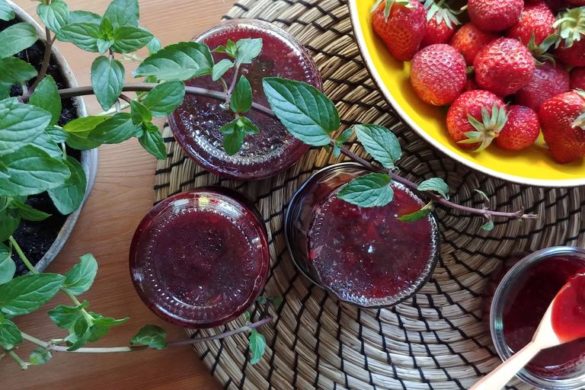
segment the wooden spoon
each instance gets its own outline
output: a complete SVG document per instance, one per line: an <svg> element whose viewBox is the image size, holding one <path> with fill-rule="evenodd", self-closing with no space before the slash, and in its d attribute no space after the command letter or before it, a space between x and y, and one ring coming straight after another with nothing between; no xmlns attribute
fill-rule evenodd
<svg viewBox="0 0 585 390"><path fill-rule="evenodd" d="M561 289L550 304L533 337L532 341L486 376L472 386L470 390L494 390L504 388L507 383L543 349L554 347L585 337L585 273L579 273L570 279Z"/></svg>

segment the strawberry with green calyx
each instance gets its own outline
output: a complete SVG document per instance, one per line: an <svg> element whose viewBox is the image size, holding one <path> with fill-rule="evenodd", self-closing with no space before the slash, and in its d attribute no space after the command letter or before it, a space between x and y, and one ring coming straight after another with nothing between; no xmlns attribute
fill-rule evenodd
<svg viewBox="0 0 585 390"><path fill-rule="evenodd" d="M508 110L508 119L505 125L495 140L497 146L506 150L517 151L525 149L534 144L540 133L540 125L537 113L533 110L527 107L516 105L511 105Z"/></svg>
<svg viewBox="0 0 585 390"><path fill-rule="evenodd" d="M476 151L480 151L488 147L494 139L498 137L500 133L506 124L507 118L506 106L502 99L490 92L482 90L474 90L465 92L456 99L450 107L447 114L447 128L450 136L462 149L472 149Z"/></svg>
<svg viewBox="0 0 585 390"><path fill-rule="evenodd" d="M561 15L559 19L555 22L554 27L558 29L558 39L556 54L559 59L566 64L572 66L585 66L585 7L576 7L568 10Z"/></svg>
<svg viewBox="0 0 585 390"><path fill-rule="evenodd" d="M389 51L395 59L402 61L409 61L417 52L424 37L426 29L426 12L422 4L416 0L378 0L375 4L372 10L373 14L372 19L373 28L377 35L383 40Z"/></svg>
<svg viewBox="0 0 585 390"><path fill-rule="evenodd" d="M467 23L457 30L449 44L459 51L464 57L468 65L473 65L473 62L476 56L482 48L498 38L495 34L482 31L472 23Z"/></svg>
<svg viewBox="0 0 585 390"><path fill-rule="evenodd" d="M555 30L554 25L556 20L555 16L549 8L543 3L532 4L528 5L522 11L519 22L509 30L507 36L511 38L517 39L526 45L532 40L534 44L539 45L549 36L553 34Z"/></svg>
<svg viewBox="0 0 585 390"><path fill-rule="evenodd" d="M530 82L516 93L516 101L520 104L537 111L545 101L557 95L571 90L570 81L570 76L566 69L562 66L546 62L537 66L534 71Z"/></svg>
<svg viewBox="0 0 585 390"><path fill-rule="evenodd" d="M424 6L427 11L426 18L426 31L420 47L425 47L432 44L447 43L451 38L455 32L457 27L460 23L454 11L447 6L443 6L444 0L440 0L437 4L434 0L426 0Z"/></svg>
<svg viewBox="0 0 585 390"><path fill-rule="evenodd" d="M524 7L524 0L469 0L467 4L468 13L472 23L484 31L493 32L498 32L506 30L512 27L519 21L521 13Z"/></svg>
<svg viewBox="0 0 585 390"><path fill-rule="evenodd" d="M582 68L576 68L572 69L570 76L570 88L573 89L578 89L585 90L585 67L580 67Z"/></svg>

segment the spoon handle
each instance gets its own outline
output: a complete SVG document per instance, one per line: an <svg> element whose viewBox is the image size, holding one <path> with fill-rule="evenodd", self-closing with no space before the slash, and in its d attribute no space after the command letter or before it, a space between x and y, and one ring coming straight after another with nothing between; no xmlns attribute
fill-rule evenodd
<svg viewBox="0 0 585 390"><path fill-rule="evenodd" d="M472 386L470 390L491 390L502 389L510 380L540 352L541 346L534 342L529 342L525 347L501 364L494 370Z"/></svg>

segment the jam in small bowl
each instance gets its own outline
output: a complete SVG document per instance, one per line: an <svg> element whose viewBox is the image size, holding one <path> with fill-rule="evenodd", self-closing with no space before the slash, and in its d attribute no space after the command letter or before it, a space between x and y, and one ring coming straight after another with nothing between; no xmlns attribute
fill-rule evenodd
<svg viewBox="0 0 585 390"><path fill-rule="evenodd" d="M295 195L286 215L285 230L288 248L295 264L311 281L327 290L342 301L364 307L380 307L393 305L411 296L428 280L438 259L439 239L437 224L432 214L416 222L402 222L397 217L414 212L424 206L424 201L399 183L393 183L394 200L384 207L362 208L343 201L337 195L341 188L353 179L370 172L353 163L342 163L325 168L313 175Z"/></svg>
<svg viewBox="0 0 585 390"><path fill-rule="evenodd" d="M267 279L270 259L266 228L260 216L241 195L223 188L203 188L173 196L159 203L149 212L138 226L131 245L130 258L131 278L141 298L152 311L165 320L184 327L205 328L224 324L242 314L258 297Z"/></svg>

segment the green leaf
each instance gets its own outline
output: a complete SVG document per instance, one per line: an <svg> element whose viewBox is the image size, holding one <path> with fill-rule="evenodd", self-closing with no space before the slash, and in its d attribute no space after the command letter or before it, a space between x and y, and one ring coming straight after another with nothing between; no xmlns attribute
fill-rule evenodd
<svg viewBox="0 0 585 390"><path fill-rule="evenodd" d="M10 205L11 207L15 208L21 218L25 220L32 221L42 221L50 217L51 214L38 210L29 205L17 198L12 198Z"/></svg>
<svg viewBox="0 0 585 390"><path fill-rule="evenodd" d="M7 97L10 91L10 87L15 84L23 84L37 75L36 69L28 63L16 57L9 57L0 59L0 86L4 87L0 93L3 98Z"/></svg>
<svg viewBox="0 0 585 390"><path fill-rule="evenodd" d="M62 150L52 137L46 132L43 132L32 141L31 145L32 145L44 151L52 157L58 159L63 159L63 154Z"/></svg>
<svg viewBox="0 0 585 390"><path fill-rule="evenodd" d="M225 152L229 155L234 155L238 153L242 146L244 141L245 134L243 130L238 125L236 120L233 121L222 126L221 131L223 135L223 145Z"/></svg>
<svg viewBox="0 0 585 390"><path fill-rule="evenodd" d="M63 283L63 288L70 293L77 296L86 292L91 288L97 274L98 268L98 263L92 254L86 254L80 257L80 262L77 264L69 271L65 275L65 280Z"/></svg>
<svg viewBox="0 0 585 390"><path fill-rule="evenodd" d="M494 222L490 218L485 224L481 226L481 229L487 232L490 232L494 230L495 226Z"/></svg>
<svg viewBox="0 0 585 390"><path fill-rule="evenodd" d="M43 22L50 30L54 32L58 32L62 27L68 23L69 15L69 9L67 5L64 1L60 0L52 0L50 4L40 3L37 8L37 13L40 18Z"/></svg>
<svg viewBox="0 0 585 390"><path fill-rule="evenodd" d="M7 99L0 102L0 156L7 153L13 152L35 139L40 134L44 131L51 121L51 114L44 110L34 106L17 103L13 100ZM3 170L0 163L0 171Z"/></svg>
<svg viewBox="0 0 585 390"><path fill-rule="evenodd" d="M323 146L330 143L330 134L339 128L340 122L338 113L333 103L321 92L311 85L301 82L276 78L264 78L263 85L265 94L274 113L292 135L308 145L317 146Z"/></svg>
<svg viewBox="0 0 585 390"><path fill-rule="evenodd" d="M167 344L166 339L167 335L165 330L157 326L153 325L147 325L142 327L137 334L133 336L130 342L131 346L147 346L147 347L159 350L166 348Z"/></svg>
<svg viewBox="0 0 585 390"><path fill-rule="evenodd" d="M212 79L213 81L217 81L221 79L225 74L228 71L234 67L234 63L230 60L228 59L224 59L214 65L212 71Z"/></svg>
<svg viewBox="0 0 585 390"><path fill-rule="evenodd" d="M118 53L130 53L138 50L146 46L153 39L153 35L148 31L142 28L130 26L122 26L114 30L112 50Z"/></svg>
<svg viewBox="0 0 585 390"><path fill-rule="evenodd" d="M8 240L10 236L14 233L19 226L21 221L21 219L15 211L11 209L7 209L0 212L0 221L3 221L0 224L0 242Z"/></svg>
<svg viewBox="0 0 585 390"><path fill-rule="evenodd" d="M419 184L417 188L420 191L431 191L440 194L443 198L448 199L449 185L441 178L432 178L427 180L426 180Z"/></svg>
<svg viewBox="0 0 585 390"><path fill-rule="evenodd" d="M8 282L13 279L16 271L16 265L11 256L11 252L9 248L4 244L0 243L0 285Z"/></svg>
<svg viewBox="0 0 585 390"><path fill-rule="evenodd" d="M44 151L31 145L28 145L8 155L0 156L0 196L21 196L37 194L62 185L70 175L70 171L66 164L61 160L52 157Z"/></svg>
<svg viewBox="0 0 585 390"><path fill-rule="evenodd" d="M117 144L127 140L137 135L139 130L138 126L134 124L131 114L127 113L117 113L106 121L98 125L90 134L91 138L102 144Z"/></svg>
<svg viewBox="0 0 585 390"><path fill-rule="evenodd" d="M168 81L173 80L185 81L193 78L212 74L213 60L210 50L206 45L196 42L184 42L165 47L143 61L134 73L135 77L153 76L160 80Z"/></svg>
<svg viewBox="0 0 585 390"><path fill-rule="evenodd" d="M90 335L91 318L81 315L83 316L78 317L74 324L72 328L69 329L69 334L66 340L69 345L68 351L74 351L80 348L88 342Z"/></svg>
<svg viewBox="0 0 585 390"><path fill-rule="evenodd" d="M116 102L120 95L124 84L125 70L123 65L120 61L110 58L104 56L100 56L95 59L92 65L91 74L92 86L97 99L103 109L108 110Z"/></svg>
<svg viewBox="0 0 585 390"><path fill-rule="evenodd" d="M43 365L47 363L51 360L52 356L51 352L47 349L42 347L39 347L32 351L29 357L29 363L33 365Z"/></svg>
<svg viewBox="0 0 585 390"><path fill-rule="evenodd" d="M255 329L251 329L248 339L249 341L250 355L251 353L250 360L250 364L254 365L260 362L265 352L266 346L266 341L264 336Z"/></svg>
<svg viewBox="0 0 585 390"><path fill-rule="evenodd" d="M5 58L16 54L30 47L38 40L37 33L34 27L27 23L17 23L7 28L0 32L0 42L3 42L0 46L0 58Z"/></svg>
<svg viewBox="0 0 585 390"><path fill-rule="evenodd" d="M420 209L414 212L400 216L399 217L398 219L403 222L415 222L421 220L425 218L431 213L433 209L433 205L432 202L430 202Z"/></svg>
<svg viewBox="0 0 585 390"><path fill-rule="evenodd" d="M160 160L164 160L166 157L166 149L163 138L158 128L152 124L148 124L143 134L139 139L140 144L142 145L145 150L155 157Z"/></svg>
<svg viewBox="0 0 585 390"><path fill-rule="evenodd" d="M43 273L37 274L29 274L15 278L8 283L0 285L0 312L10 316L26 315L37 310L54 297L61 287L64 280L64 276L57 274Z"/></svg>
<svg viewBox="0 0 585 390"><path fill-rule="evenodd" d="M69 14L68 24L88 23L93 24L97 24L98 26L101 24L102 20L101 16L91 12L85 11L71 11Z"/></svg>
<svg viewBox="0 0 585 390"><path fill-rule="evenodd" d="M154 54L160 50L161 50L162 46L160 41L155 37L153 37L149 43L148 42L147 47L149 54L150 55Z"/></svg>
<svg viewBox="0 0 585 390"><path fill-rule="evenodd" d="M66 215L70 214L78 209L83 202L87 186L87 181L85 173L82 166L75 158L68 156L65 162L71 173L70 177L60 186L49 190L48 193L55 206L61 214Z"/></svg>
<svg viewBox="0 0 585 390"><path fill-rule="evenodd" d="M372 173L356 178L344 186L339 192L337 196L341 199L349 203L362 207L378 207L387 205L393 200L393 189L390 187L391 179L389 175L381 173Z"/></svg>
<svg viewBox="0 0 585 390"><path fill-rule="evenodd" d="M79 319L83 317L82 309L87 308L89 302L85 301L81 305L77 306L73 306L59 305L49 311L48 314L51 319L56 326L63 329L73 329L74 325Z"/></svg>
<svg viewBox="0 0 585 390"><path fill-rule="evenodd" d="M61 99L58 92L58 87L52 76L48 75L38 84L29 100L30 104L45 110L51 114L51 118L50 125L56 125L60 118L62 107Z"/></svg>
<svg viewBox="0 0 585 390"><path fill-rule="evenodd" d="M239 128L243 131L245 135L254 135L259 133L260 131L258 127L248 118L243 116L240 116L237 120L236 122Z"/></svg>
<svg viewBox="0 0 585 390"><path fill-rule="evenodd" d="M98 45L98 40L101 39L100 25L94 23L83 22L79 23L73 23L63 26L56 36L62 41L69 42L86 51L93 52L99 52Z"/></svg>
<svg viewBox="0 0 585 390"><path fill-rule="evenodd" d="M250 83L246 77L243 74L238 81L231 97L230 106L232 111L238 113L247 113L250 109L252 105L252 88Z"/></svg>
<svg viewBox="0 0 585 390"><path fill-rule="evenodd" d="M152 112L146 107L138 101L134 100L130 102L131 111L131 115L133 123L137 125L150 123L152 120Z"/></svg>
<svg viewBox="0 0 585 390"><path fill-rule="evenodd" d="M389 130L381 126L375 125L358 125L354 126L358 139L364 148L372 157L386 168L391 169L395 167L395 163L401 158L402 152L398 138Z"/></svg>
<svg viewBox="0 0 585 390"><path fill-rule="evenodd" d="M14 323L8 319L0 317L0 346L5 350L12 350L16 346L22 343L23 340L21 332L18 328L15 323Z"/></svg>
<svg viewBox="0 0 585 390"><path fill-rule="evenodd" d="M61 127L57 126L51 126L46 129L45 134L46 134L56 143L61 143L66 141L67 139L67 133Z"/></svg>
<svg viewBox="0 0 585 390"><path fill-rule="evenodd" d="M113 0L109 5L104 15L104 19L108 19L111 23L113 27L128 26L138 26L139 14L138 0Z"/></svg>
<svg viewBox="0 0 585 390"><path fill-rule="evenodd" d="M244 39L241 39L236 42L237 53L235 58L238 65L243 64L250 64L255 58L259 56L262 50L263 44L262 39L253 39L248 38Z"/></svg>
<svg viewBox="0 0 585 390"><path fill-rule="evenodd" d="M10 5L5 1L7 0L0 0L0 20L9 21L13 19L14 19L15 15L14 11Z"/></svg>
<svg viewBox="0 0 585 390"><path fill-rule="evenodd" d="M182 104L185 94L185 87L182 81L170 81L158 85L149 92L142 101L143 105L151 111L154 116L164 117L172 113L176 108Z"/></svg>
<svg viewBox="0 0 585 390"><path fill-rule="evenodd" d="M99 125L109 119L111 118L107 116L89 116L75 119L67 123L63 128L67 133L89 133L95 129Z"/></svg>
<svg viewBox="0 0 585 390"><path fill-rule="evenodd" d="M121 319L116 319L92 312L89 313L93 317L92 324L89 328L87 333L87 341L92 342L97 341L107 335L112 328L126 323L129 319L128 317Z"/></svg>

